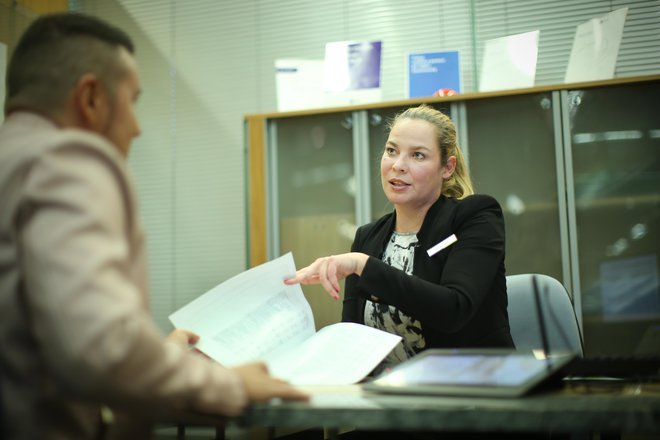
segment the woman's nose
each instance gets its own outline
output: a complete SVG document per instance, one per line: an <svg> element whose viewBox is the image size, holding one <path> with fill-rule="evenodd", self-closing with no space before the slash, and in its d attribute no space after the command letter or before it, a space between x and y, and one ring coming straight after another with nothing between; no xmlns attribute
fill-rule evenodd
<svg viewBox="0 0 660 440"><path fill-rule="evenodd" d="M393 169L402 171L406 169L407 167L404 156L402 155L401 155L394 161L393 165Z"/></svg>

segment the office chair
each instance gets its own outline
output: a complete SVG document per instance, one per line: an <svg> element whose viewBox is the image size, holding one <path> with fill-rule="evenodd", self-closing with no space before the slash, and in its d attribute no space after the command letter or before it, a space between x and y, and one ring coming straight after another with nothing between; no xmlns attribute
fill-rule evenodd
<svg viewBox="0 0 660 440"><path fill-rule="evenodd" d="M541 308L549 352L554 353L569 351L574 352L579 356L583 356L583 343L574 309L568 293L562 284L550 276L539 274L522 274L506 276L508 299L508 312L511 334L518 351L526 351L543 348L541 328L534 291L533 277L536 277Z"/></svg>

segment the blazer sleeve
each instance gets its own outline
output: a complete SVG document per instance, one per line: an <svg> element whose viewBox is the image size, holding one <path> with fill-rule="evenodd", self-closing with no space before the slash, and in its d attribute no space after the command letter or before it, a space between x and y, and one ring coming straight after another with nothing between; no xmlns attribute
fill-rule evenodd
<svg viewBox="0 0 660 440"><path fill-rule="evenodd" d="M65 393L146 412L193 410L215 414L236 415L247 405L246 393L238 376L230 370L166 341L151 318L144 301L145 292L135 280L130 239L130 220L136 216L127 200L131 187L115 159L86 146L73 143L46 153L34 166L29 174L19 221L20 263L24 277L23 296L25 309L48 377Z"/></svg>
<svg viewBox="0 0 660 440"><path fill-rule="evenodd" d="M443 332L452 333L461 329L474 315L491 289L497 272L504 259L504 224L500 205L490 196L473 196L460 201L450 229L457 235L458 241L439 254L429 258L424 248L415 255L415 274L419 265L425 266L424 273L415 275L407 275L402 271L392 267L376 258L370 257L356 284L357 290L364 296L372 294L389 304L395 305L406 314L420 320L425 325ZM446 252L446 257L441 253Z"/></svg>
<svg viewBox="0 0 660 440"><path fill-rule="evenodd" d="M357 291L356 286L360 278L357 275L353 274L346 278L344 297L342 308L342 322L353 322L363 324L363 316L361 316L365 299L361 297ZM364 228L360 227L357 231L353 242L351 246L351 252L361 252L361 232Z"/></svg>

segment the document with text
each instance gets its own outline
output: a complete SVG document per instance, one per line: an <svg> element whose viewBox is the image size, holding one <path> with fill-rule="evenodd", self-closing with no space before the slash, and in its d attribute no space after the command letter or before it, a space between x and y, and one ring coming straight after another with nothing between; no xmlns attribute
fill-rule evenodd
<svg viewBox="0 0 660 440"><path fill-rule="evenodd" d="M340 323L329 325L316 332L312 311L299 285L287 286L283 280L294 275L296 270L292 254L288 253L278 258L237 275L213 288L168 317L176 328L188 329L200 335L196 348L218 362L229 367L257 360L265 361L272 375L299 385L343 385L357 383L369 374L402 339L398 336L366 326L353 323Z"/></svg>

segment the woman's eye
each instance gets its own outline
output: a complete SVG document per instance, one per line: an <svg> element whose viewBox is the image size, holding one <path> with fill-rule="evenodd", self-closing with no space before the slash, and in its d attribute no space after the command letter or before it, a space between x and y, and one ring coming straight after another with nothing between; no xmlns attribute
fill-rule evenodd
<svg viewBox="0 0 660 440"><path fill-rule="evenodd" d="M387 147L385 150L386 154L390 156L394 155L395 153L395 149L390 147Z"/></svg>
<svg viewBox="0 0 660 440"><path fill-rule="evenodd" d="M425 158L425 155L423 153L419 152L415 152L413 155L414 158L420 160Z"/></svg>

